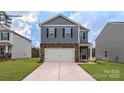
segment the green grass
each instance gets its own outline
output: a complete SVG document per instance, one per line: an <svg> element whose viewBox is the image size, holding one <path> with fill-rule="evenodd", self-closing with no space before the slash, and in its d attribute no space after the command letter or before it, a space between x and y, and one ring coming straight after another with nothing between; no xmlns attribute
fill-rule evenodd
<svg viewBox="0 0 124 93"><path fill-rule="evenodd" d="M40 60L38 58L34 58L32 59L22 59L10 60L6 62L0 62L0 81L18 81L23 79L24 78L34 70L41 64L37 62Z"/></svg>
<svg viewBox="0 0 124 93"><path fill-rule="evenodd" d="M107 62L109 61L104 62L106 61L100 63L94 64L81 64L80 66L83 68L97 80L102 81L123 81L124 79L124 64L115 62L109 62L111 61Z"/></svg>

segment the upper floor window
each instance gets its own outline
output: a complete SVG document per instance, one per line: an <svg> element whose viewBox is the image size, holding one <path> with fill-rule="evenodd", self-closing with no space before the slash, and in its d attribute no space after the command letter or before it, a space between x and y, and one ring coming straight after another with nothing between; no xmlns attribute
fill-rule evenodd
<svg viewBox="0 0 124 93"><path fill-rule="evenodd" d="M64 37L68 38L72 38L73 34L73 29L71 28L64 28Z"/></svg>
<svg viewBox="0 0 124 93"><path fill-rule="evenodd" d="M0 32L0 41L5 41L3 40L8 41L9 41L9 32Z"/></svg>
<svg viewBox="0 0 124 93"><path fill-rule="evenodd" d="M55 38L56 36L56 28L47 28L47 32L46 33L48 38Z"/></svg>
<svg viewBox="0 0 124 93"><path fill-rule="evenodd" d="M86 39L86 33L84 32L80 34L80 38Z"/></svg>

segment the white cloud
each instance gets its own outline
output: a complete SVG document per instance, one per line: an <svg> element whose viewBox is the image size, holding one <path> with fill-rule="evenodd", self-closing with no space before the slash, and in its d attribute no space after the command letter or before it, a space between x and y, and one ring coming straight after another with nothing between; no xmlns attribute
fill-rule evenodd
<svg viewBox="0 0 124 93"><path fill-rule="evenodd" d="M97 19L96 18L97 13L95 12L77 12L70 14L70 17L68 17L79 22L84 26L89 27L91 22L93 22Z"/></svg>
<svg viewBox="0 0 124 93"><path fill-rule="evenodd" d="M36 24L37 31L38 30L40 30L40 28L39 24Z"/></svg>
<svg viewBox="0 0 124 93"><path fill-rule="evenodd" d="M95 43L94 42L94 37L96 34L96 30L94 33L92 30L93 24L96 24L97 16L98 14L95 12L77 12L70 14L70 17L68 17L80 23L85 27L86 27L91 30L89 33L89 42Z"/></svg>
<svg viewBox="0 0 124 93"><path fill-rule="evenodd" d="M33 23L31 22L36 22L38 19L38 13L36 12L29 12L25 14L21 17L19 19L23 20L24 22Z"/></svg>
<svg viewBox="0 0 124 93"><path fill-rule="evenodd" d="M84 26L90 29L89 36L89 41L93 43L94 45L95 43L95 41L97 37L102 30L106 23L112 21L124 21L124 17L122 16L124 16L124 12L108 12L110 11L106 12L92 12L94 11L90 12L92 11L86 12L88 11L84 12L86 11L82 12L77 12L70 14L70 18L79 22Z"/></svg>
<svg viewBox="0 0 124 93"><path fill-rule="evenodd" d="M82 12L78 11L80 12L75 12L71 13L69 17L74 20L78 21L80 23L84 26L90 29L89 36L89 41L95 44L95 40L98 35L102 30L105 24L109 21L124 21L124 12L98 12L88 11L90 12L84 11ZM26 12L15 11L17 12L9 12L9 14L18 15L22 15L22 17L17 18L13 18L12 23L13 21L12 26L12 28L18 33L26 37L31 38L31 28L33 23L34 25L32 26L36 25L35 26L39 31L39 27L38 24L35 23L38 23L38 20L41 20L40 18L44 19L47 15L48 17L47 13L46 15L44 14L38 19L38 17L40 13L41 12L30 12L24 11ZM63 13L63 12L64 11L49 11L49 16L49 17L57 14ZM34 46L36 44L37 47L38 43L36 39L37 45L35 42ZM64 12L65 13L66 13L68 12Z"/></svg>
<svg viewBox="0 0 124 93"><path fill-rule="evenodd" d="M36 41L35 46L38 47L39 47L40 43L39 41Z"/></svg>
<svg viewBox="0 0 124 93"><path fill-rule="evenodd" d="M59 14L63 13L63 11L48 11L51 13L56 14L54 15Z"/></svg>
<svg viewBox="0 0 124 93"><path fill-rule="evenodd" d="M33 44L34 47L39 47L40 46L40 42L38 41L34 41Z"/></svg>
<svg viewBox="0 0 124 93"><path fill-rule="evenodd" d="M38 20L39 12L20 12L19 15L22 15L22 17L13 18L12 23L12 29L18 33L26 37L31 39L31 29L30 29L33 23L36 23ZM15 13L17 16L18 14L19 13Z"/></svg>

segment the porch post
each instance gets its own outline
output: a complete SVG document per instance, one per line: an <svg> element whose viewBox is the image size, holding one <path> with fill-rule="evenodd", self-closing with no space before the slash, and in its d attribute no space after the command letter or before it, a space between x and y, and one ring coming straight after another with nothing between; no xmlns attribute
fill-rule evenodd
<svg viewBox="0 0 124 93"><path fill-rule="evenodd" d="M5 49L5 53L8 53L8 46L6 44Z"/></svg>
<svg viewBox="0 0 124 93"><path fill-rule="evenodd" d="M92 60L92 44L90 47L90 60Z"/></svg>

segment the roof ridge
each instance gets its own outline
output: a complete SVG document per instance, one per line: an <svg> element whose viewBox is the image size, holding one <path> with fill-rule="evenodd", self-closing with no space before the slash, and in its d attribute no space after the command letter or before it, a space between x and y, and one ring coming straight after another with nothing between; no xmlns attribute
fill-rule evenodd
<svg viewBox="0 0 124 93"><path fill-rule="evenodd" d="M72 22L73 23L74 23L80 26L81 27L82 27L87 30L89 31L89 29L83 26L78 22L74 20L73 20L70 18L60 13L61 14L58 14L50 18L49 18L43 22L38 25L40 26L45 23L46 23L51 20L57 17L59 17L59 16L64 18Z"/></svg>
<svg viewBox="0 0 124 93"><path fill-rule="evenodd" d="M32 41L28 38L20 34L10 28L4 25L0 25L0 26L2 26L3 28L5 28L4 30L6 31L14 33L19 36L26 39L26 40ZM3 30L3 29L2 29Z"/></svg>

